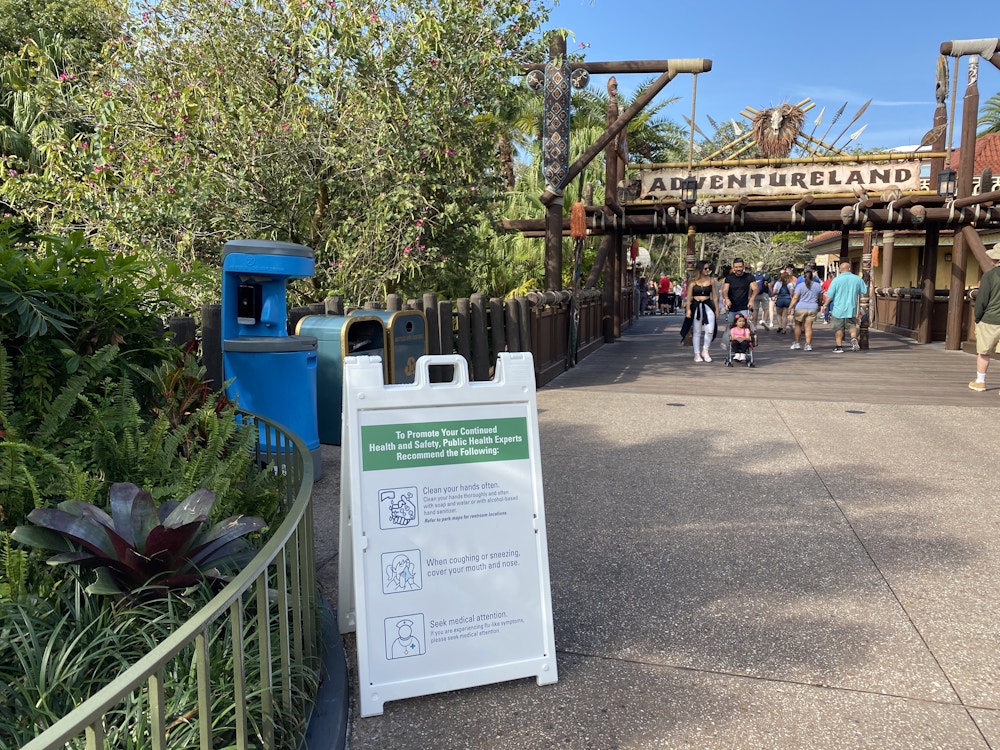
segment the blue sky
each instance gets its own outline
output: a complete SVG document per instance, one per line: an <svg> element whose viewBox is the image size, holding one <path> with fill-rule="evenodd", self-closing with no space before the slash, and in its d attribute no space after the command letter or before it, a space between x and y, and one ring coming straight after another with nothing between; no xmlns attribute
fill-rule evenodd
<svg viewBox="0 0 1000 750"><path fill-rule="evenodd" d="M822 107L826 111L815 135L822 136L839 107L848 104L826 140L834 139L869 98L873 102L836 145L841 146L863 125L868 125L854 143L866 149L916 144L933 125L936 65L941 42L1000 36L1000 16L990 10L993 2L909 0L901 4L873 0L835 3L782 0L686 0L559 0L547 27L570 29L567 50L584 52L588 61L606 61L708 57L713 63L712 71L698 76L695 122L708 134L713 132L706 115L720 123L732 117L742 126L749 122L738 114L747 106L760 110L786 102L797 103L808 97L817 106L808 113L804 130L810 133ZM691 115L692 76L684 74L670 82L656 99L679 98L661 113L687 128L683 118ZM1000 90L1000 70L980 57L979 74L980 105ZM970 58L960 58L956 117L960 120ZM621 93L631 93L652 75L616 75ZM605 91L607 76L591 76L590 87ZM949 58L949 89L951 89L956 58ZM954 131L953 146L958 148L959 130Z"/></svg>

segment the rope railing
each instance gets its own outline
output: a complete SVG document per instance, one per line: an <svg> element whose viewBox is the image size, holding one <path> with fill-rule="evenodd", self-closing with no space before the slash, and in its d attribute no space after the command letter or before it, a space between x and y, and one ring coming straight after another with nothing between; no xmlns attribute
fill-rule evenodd
<svg viewBox="0 0 1000 750"><path fill-rule="evenodd" d="M307 716L312 698L305 695L305 668L318 668L316 613L317 606L311 499L314 471L311 453L299 438L284 427L257 415L243 412L243 423L258 428L257 461L280 475L287 516L250 563L192 618L111 682L20 749L51 750L85 737L87 750L105 750L105 716L135 691L145 689L149 745L154 750L167 748L165 673L172 661L187 648L194 648L193 661L197 675L197 700L187 713L199 726L201 749L216 747L215 736L222 730L235 733L235 748L275 748L275 695L286 712ZM211 711L214 681L208 659L212 627L229 628L233 646L232 672L227 675L235 686L235 712L229 725L216 727ZM248 645L258 648L260 668L257 674L247 675L244 657ZM250 715L247 697L251 694L261 695L260 715ZM248 623L244 618L251 600L256 614ZM278 644L275 676L272 645Z"/></svg>

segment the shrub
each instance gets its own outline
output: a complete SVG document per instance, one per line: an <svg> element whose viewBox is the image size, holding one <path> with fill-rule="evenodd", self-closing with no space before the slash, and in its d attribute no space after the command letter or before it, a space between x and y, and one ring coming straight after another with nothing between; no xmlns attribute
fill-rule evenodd
<svg viewBox="0 0 1000 750"><path fill-rule="evenodd" d="M224 573L247 563L253 554L245 539L247 535L264 527L264 521L258 517L235 516L213 526L209 526L209 513L215 501L215 494L205 489L196 491L180 502L168 501L157 507L149 493L130 483L114 483L110 491L110 514L90 503L68 500L53 508L36 508L26 517L32 525L16 527L11 537L24 545L59 552L48 560L49 565L72 564L95 568L98 574L97 581L86 588L88 593L109 594L187 587L204 580L225 582Z"/></svg>

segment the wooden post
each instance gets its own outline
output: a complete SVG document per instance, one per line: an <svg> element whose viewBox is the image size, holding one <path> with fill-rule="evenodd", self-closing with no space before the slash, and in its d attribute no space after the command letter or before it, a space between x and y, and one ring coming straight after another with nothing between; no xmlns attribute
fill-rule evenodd
<svg viewBox="0 0 1000 750"><path fill-rule="evenodd" d="M545 263L545 287L547 291L559 291L562 287L562 273L563 209L563 196L560 190L557 196L546 208Z"/></svg>
<svg viewBox="0 0 1000 750"><path fill-rule="evenodd" d="M451 300L443 300L438 302L437 311L438 311L439 339L440 354L450 354L454 353L455 347L453 304Z"/></svg>
<svg viewBox="0 0 1000 750"><path fill-rule="evenodd" d="M864 227L861 266L861 277L870 288L872 284L872 272L873 226L871 222L866 222ZM869 332L871 312L870 295L867 300L862 296L859 306L859 345L862 350L869 350Z"/></svg>
<svg viewBox="0 0 1000 750"><path fill-rule="evenodd" d="M841 234L841 242L839 260L838 262L849 262L850 238L850 231L847 227L843 227Z"/></svg>
<svg viewBox="0 0 1000 750"><path fill-rule="evenodd" d="M490 359L489 354L487 311L487 298L485 294L477 293L471 296L470 301L471 308L472 338L473 379L477 381L484 381L489 380Z"/></svg>
<svg viewBox="0 0 1000 750"><path fill-rule="evenodd" d="M602 325L605 343L613 343L616 337L620 335L620 310L619 306L621 281L619 268L622 250L622 234L617 219L621 211L617 201L618 167L618 158L614 143L609 143L605 150L605 207L607 215L617 220L614 228L606 235L608 246L605 261L603 278L604 304ZM612 76L607 83L609 98L606 119L608 126L618 118L617 84L616 79Z"/></svg>
<svg viewBox="0 0 1000 750"><path fill-rule="evenodd" d="M437 306L437 295L433 293L425 293L423 296L423 310L426 321L427 343L427 353L433 355L441 354L440 339L440 331L438 323Z"/></svg>
<svg viewBox="0 0 1000 750"><path fill-rule="evenodd" d="M882 250L880 256L880 261L881 271L880 280L882 288L889 288L893 287L892 280L894 257L894 238L895 232L892 230L888 230L883 233L883 241Z"/></svg>
<svg viewBox="0 0 1000 750"><path fill-rule="evenodd" d="M570 69L566 59L566 37L560 34L553 36L550 42L544 93L544 118L543 169L546 181L545 195L552 200L546 203L545 269L545 287L547 291L559 291L562 287L563 180L569 165Z"/></svg>
<svg viewBox="0 0 1000 750"><path fill-rule="evenodd" d="M926 229L920 276L921 299L919 316L915 340L920 344L931 344L933 334L932 327L935 287L935 275L939 248L940 228L936 223Z"/></svg>
<svg viewBox="0 0 1000 750"><path fill-rule="evenodd" d="M471 306L469 298L459 298L456 303L457 317L457 339L458 353L466 359L472 372L471 317Z"/></svg>
<svg viewBox="0 0 1000 750"><path fill-rule="evenodd" d="M962 124L957 182L956 199L971 196L973 179L979 102L978 81L978 56L970 56L968 82L963 103ZM966 284L967 258L967 242L960 233L955 233L952 254L952 266L949 290L947 324L945 344L945 350L959 350L961 346L962 317Z"/></svg>

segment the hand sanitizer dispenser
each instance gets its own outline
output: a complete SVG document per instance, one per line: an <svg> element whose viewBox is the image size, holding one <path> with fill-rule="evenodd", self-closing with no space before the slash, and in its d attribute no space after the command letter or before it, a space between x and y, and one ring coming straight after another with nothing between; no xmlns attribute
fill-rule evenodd
<svg viewBox="0 0 1000 750"><path fill-rule="evenodd" d="M255 240L236 240L226 243L223 251L222 328L224 377L231 381L226 394L242 408L276 421L299 435L313 454L316 479L322 475L317 419L317 338L307 336L289 336L287 326L287 281L311 277L314 273L313 251L305 246L290 243Z"/></svg>

